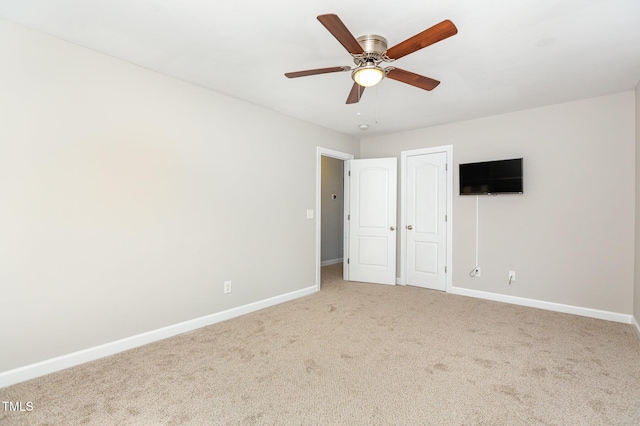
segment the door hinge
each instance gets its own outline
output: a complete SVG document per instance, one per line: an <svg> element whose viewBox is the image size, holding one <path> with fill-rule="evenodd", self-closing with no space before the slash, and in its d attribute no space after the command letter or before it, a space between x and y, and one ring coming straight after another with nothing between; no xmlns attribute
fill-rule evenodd
<svg viewBox="0 0 640 426"><path fill-rule="evenodd" d="M348 176L351 176L351 171L348 171Z"/></svg>
<svg viewBox="0 0 640 426"><path fill-rule="evenodd" d="M445 222L447 222L448 218L447 214L446 216L445 214Z"/></svg>
<svg viewBox="0 0 640 426"><path fill-rule="evenodd" d="M447 172L448 168L448 163L445 163L445 169Z"/></svg>
<svg viewBox="0 0 640 426"><path fill-rule="evenodd" d="M349 264L350 264L350 260L348 257L347 262Z"/></svg>
<svg viewBox="0 0 640 426"><path fill-rule="evenodd" d="M445 273L447 273L447 266L445 266L444 269Z"/></svg>
<svg viewBox="0 0 640 426"><path fill-rule="evenodd" d="M348 214L348 220L350 220L350 214Z"/></svg>

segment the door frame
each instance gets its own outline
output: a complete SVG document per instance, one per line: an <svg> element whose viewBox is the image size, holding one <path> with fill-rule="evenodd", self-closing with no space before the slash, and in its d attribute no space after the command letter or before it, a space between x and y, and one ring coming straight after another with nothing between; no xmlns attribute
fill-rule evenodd
<svg viewBox="0 0 640 426"><path fill-rule="evenodd" d="M447 199L446 206L446 213L447 217L446 228L446 268L447 272L445 277L446 283L446 292L451 292L452 286L452 254L453 250L452 243L453 216L452 212L453 198L453 145L445 145L441 146L419 149L401 151L400 194L400 237L401 241L400 246L400 273L399 284L406 285L407 267L407 207L406 209L407 195L406 189L407 181L406 175L407 171L407 158L411 156L439 153L443 152L447 154L447 163L446 176L447 184L446 195Z"/></svg>
<svg viewBox="0 0 640 426"><path fill-rule="evenodd" d="M321 186L322 180L321 171L322 157L325 156L345 161L354 159L354 155L347 153L323 147L317 146L316 151L316 203L315 201L316 221L316 291L319 291L321 286ZM344 197L344 216L343 220L346 224L347 215L349 210L349 206L348 202L349 198L347 174L347 167L343 167ZM343 232L344 236L343 241L344 253L348 253L348 243L349 233L347 228ZM343 276L346 281L348 278L348 268L343 268Z"/></svg>

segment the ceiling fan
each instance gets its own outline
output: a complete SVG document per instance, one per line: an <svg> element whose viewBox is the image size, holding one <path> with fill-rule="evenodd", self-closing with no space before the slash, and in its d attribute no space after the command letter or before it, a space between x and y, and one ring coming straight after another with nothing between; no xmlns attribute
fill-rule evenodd
<svg viewBox="0 0 640 426"><path fill-rule="evenodd" d="M349 66L342 66L307 70L284 73L287 78L294 78L320 74L351 71L354 83L347 99L346 104L358 103L365 88L378 84L385 76L392 79L429 91L434 89L440 82L436 80L408 71L391 66L383 68L379 65L384 62L391 62L425 47L457 34L457 27L449 20L445 20L388 49L386 39L378 35L366 35L355 38L336 14L326 14L316 17L351 55L356 65L353 69Z"/></svg>

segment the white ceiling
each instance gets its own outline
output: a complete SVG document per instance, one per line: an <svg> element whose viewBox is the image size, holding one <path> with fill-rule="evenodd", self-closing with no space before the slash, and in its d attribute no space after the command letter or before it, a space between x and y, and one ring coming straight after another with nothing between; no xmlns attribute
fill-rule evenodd
<svg viewBox="0 0 640 426"><path fill-rule="evenodd" d="M144 67L355 137L372 136L630 90L640 81L640 0L404 0L361 2L345 0L243 0L237 1L181 0L0 0L1 17ZM350 55L316 19L317 14L336 13L355 36L374 33L386 37L390 47L447 18L457 26L459 34L396 61L395 66L442 81L431 93L390 79L383 80L376 88L367 89L358 105L344 104L352 84L349 73L326 74L294 79L284 77L284 72L353 64ZM357 127L364 122L371 127L365 133Z"/></svg>

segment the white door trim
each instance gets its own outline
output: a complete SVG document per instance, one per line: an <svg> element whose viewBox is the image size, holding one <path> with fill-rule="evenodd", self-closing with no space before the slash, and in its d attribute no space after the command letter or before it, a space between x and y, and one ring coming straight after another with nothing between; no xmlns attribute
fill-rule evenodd
<svg viewBox="0 0 640 426"><path fill-rule="evenodd" d="M447 270L446 279L446 291L451 293L452 285L452 240L453 216L452 212L453 188L453 145L442 146L404 151L401 152L401 168L400 177L401 181L400 190L400 239L401 237L400 252L401 256L400 263L400 275L399 284L406 285L407 267L407 255L406 251L407 233L407 217L406 204L407 200L406 187L406 179L407 157L428 154L443 152L447 153L447 163L448 167L446 172L447 186L446 192L447 196L446 209L447 218L446 229L447 234L446 239L447 252L446 255L446 266Z"/></svg>
<svg viewBox="0 0 640 426"><path fill-rule="evenodd" d="M345 161L354 159L354 155L347 153L317 146L316 183L316 200L315 204L316 236L316 286L316 291L320 291L321 279L321 161L322 156L334 158ZM345 201L344 208L346 216L348 210L348 197L349 197L347 185L345 185L345 191L344 195ZM344 235L345 253L348 253L348 230L344 229ZM347 182L346 178L343 182Z"/></svg>

